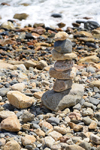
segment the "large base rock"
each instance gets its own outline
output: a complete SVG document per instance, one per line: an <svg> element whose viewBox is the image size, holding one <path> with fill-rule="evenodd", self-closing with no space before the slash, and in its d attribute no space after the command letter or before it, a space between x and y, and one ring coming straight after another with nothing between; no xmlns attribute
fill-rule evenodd
<svg viewBox="0 0 100 150"><path fill-rule="evenodd" d="M76 84L76 83L72 85L72 88L65 91L59 93L52 90L48 91L44 93L41 99L43 103L43 105L49 109L54 111L63 110L64 108L73 106L80 102L80 100L81 100L84 93L84 86L80 84Z"/></svg>

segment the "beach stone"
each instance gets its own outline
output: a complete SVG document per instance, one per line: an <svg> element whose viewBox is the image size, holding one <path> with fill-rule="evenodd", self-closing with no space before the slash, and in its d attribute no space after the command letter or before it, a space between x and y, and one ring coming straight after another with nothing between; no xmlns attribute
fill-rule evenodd
<svg viewBox="0 0 100 150"><path fill-rule="evenodd" d="M23 92L24 88L25 88L25 84L23 83L17 83L11 86L12 91L13 90L17 90L21 92Z"/></svg>
<svg viewBox="0 0 100 150"><path fill-rule="evenodd" d="M71 53L72 51L72 45L71 41L67 39L68 40L60 41L56 41L54 44L54 48L57 52L62 53L60 54Z"/></svg>
<svg viewBox="0 0 100 150"><path fill-rule="evenodd" d="M33 69L36 65L36 63L31 60L28 60L24 62L24 64L26 68L33 67Z"/></svg>
<svg viewBox="0 0 100 150"><path fill-rule="evenodd" d="M55 92L52 90L50 90L44 93L41 99L44 106L48 108L49 109L56 111L60 110L64 110L63 109L68 107L68 108L75 105L81 101L79 100L81 100L84 93L84 86L79 84L76 84L76 83L72 85L72 88L65 91L59 93Z"/></svg>
<svg viewBox="0 0 100 150"><path fill-rule="evenodd" d="M10 89L11 88L1 88L0 91L0 96L5 96Z"/></svg>
<svg viewBox="0 0 100 150"><path fill-rule="evenodd" d="M33 121L34 117L35 117L34 114L33 114L28 111L24 111L21 117L22 121L26 123L26 122Z"/></svg>
<svg viewBox="0 0 100 150"><path fill-rule="evenodd" d="M68 122L68 124L75 132L82 131L83 130L83 126L81 125L76 125L76 124L72 122Z"/></svg>
<svg viewBox="0 0 100 150"><path fill-rule="evenodd" d="M56 131L53 131L48 134L56 141L58 141L62 136L62 134Z"/></svg>
<svg viewBox="0 0 100 150"><path fill-rule="evenodd" d="M57 126L54 126L54 130L62 134L67 134L67 132L66 128Z"/></svg>
<svg viewBox="0 0 100 150"><path fill-rule="evenodd" d="M29 15L25 13L19 13L21 14L16 13L13 17L15 19L17 19L21 21L21 20L25 20Z"/></svg>
<svg viewBox="0 0 100 150"><path fill-rule="evenodd" d="M53 129L53 126L49 123L45 121L42 121L39 123L40 127L44 128L42 127L44 127L48 129Z"/></svg>
<svg viewBox="0 0 100 150"><path fill-rule="evenodd" d="M51 117L47 119L47 122L52 123L54 123L58 125L60 121L59 118L55 117Z"/></svg>
<svg viewBox="0 0 100 150"><path fill-rule="evenodd" d="M18 91L10 91L7 93L7 97L10 103L11 104L16 107L21 109L22 108L27 108L31 106L33 104L34 100L32 97L27 96L24 94Z"/></svg>
<svg viewBox="0 0 100 150"><path fill-rule="evenodd" d="M94 55L90 56L83 58L80 59L79 62L80 63L93 62L98 62L99 61L99 57L95 56L97 55Z"/></svg>
<svg viewBox="0 0 100 150"><path fill-rule="evenodd" d="M0 101L2 101L2 96L0 96Z"/></svg>
<svg viewBox="0 0 100 150"><path fill-rule="evenodd" d="M93 116L94 114L94 113L93 109L89 108L85 109L82 109L82 116Z"/></svg>
<svg viewBox="0 0 100 150"><path fill-rule="evenodd" d="M89 86L90 85L92 87L96 86L94 87L100 87L100 80L97 80L95 81L90 82Z"/></svg>
<svg viewBox="0 0 100 150"><path fill-rule="evenodd" d="M94 121L93 120L89 126L89 129L96 129L97 127L97 122Z"/></svg>
<svg viewBox="0 0 100 150"><path fill-rule="evenodd" d="M92 121L92 118L91 120L89 116L85 117L81 120L87 125L90 125Z"/></svg>
<svg viewBox="0 0 100 150"><path fill-rule="evenodd" d="M14 30L15 28L12 22L8 21L1 24L2 29L3 28L10 29Z"/></svg>
<svg viewBox="0 0 100 150"><path fill-rule="evenodd" d="M80 146L76 145L68 145L66 148L66 150L86 150Z"/></svg>
<svg viewBox="0 0 100 150"><path fill-rule="evenodd" d="M53 138L50 136L46 136L43 141L45 145L49 147L50 149L51 147L54 143L55 142L54 138Z"/></svg>
<svg viewBox="0 0 100 150"><path fill-rule="evenodd" d="M72 69L61 72L62 71L57 71L52 67L51 69L50 67L49 73L50 77L52 77L58 79L71 79L75 77L76 75L76 70L74 66Z"/></svg>
<svg viewBox="0 0 100 150"><path fill-rule="evenodd" d="M84 141L85 142L82 142L78 145L80 146L86 150L91 150L91 147L89 143Z"/></svg>
<svg viewBox="0 0 100 150"><path fill-rule="evenodd" d="M71 88L72 84L72 80L61 80L57 79L55 83L54 82L53 90L57 92L60 92L68 89Z"/></svg>
<svg viewBox="0 0 100 150"><path fill-rule="evenodd" d="M57 34L56 32L55 38L54 36L55 41L62 41L67 39L69 35L65 32L58 32Z"/></svg>
<svg viewBox="0 0 100 150"><path fill-rule="evenodd" d="M28 145L32 145L36 140L37 139L33 136L35 135L25 135L25 136L21 138L21 141L24 146Z"/></svg>
<svg viewBox="0 0 100 150"><path fill-rule="evenodd" d="M10 140L12 141L8 141L5 145L3 150L20 150L21 147L20 146L18 142L14 140Z"/></svg>
<svg viewBox="0 0 100 150"><path fill-rule="evenodd" d="M18 120L16 115L15 115L8 117L2 121L0 125L1 129L2 129L13 132L18 132L19 131L21 127L19 121L20 120Z"/></svg>
<svg viewBox="0 0 100 150"><path fill-rule="evenodd" d="M57 71L62 71L60 72L64 71L72 69L72 68L74 64L75 63L71 60L67 61L69 60L63 60L65 61L62 60L58 60L60 61L56 61L54 65L54 69Z"/></svg>
<svg viewBox="0 0 100 150"><path fill-rule="evenodd" d="M7 111L3 110L5 111L0 111L0 118L5 119L8 117L13 116L11 115L15 115L16 114L12 111L9 111L5 110Z"/></svg>
<svg viewBox="0 0 100 150"><path fill-rule="evenodd" d="M52 58L57 61L58 60L68 60L77 59L77 55L75 53L71 53L61 54L57 52L57 51L53 49L51 52L52 54Z"/></svg>
<svg viewBox="0 0 100 150"><path fill-rule="evenodd" d="M47 63L45 60L40 60L36 65L37 69L41 69L41 70L49 65Z"/></svg>
<svg viewBox="0 0 100 150"><path fill-rule="evenodd" d="M100 112L96 112L94 115L97 120L100 121Z"/></svg>
<svg viewBox="0 0 100 150"><path fill-rule="evenodd" d="M91 97L89 97L89 102L90 102L95 105L99 104L99 99Z"/></svg>
<svg viewBox="0 0 100 150"><path fill-rule="evenodd" d="M96 144L99 145L100 143L100 137L96 135L92 134L90 136L90 140L91 142Z"/></svg>
<svg viewBox="0 0 100 150"><path fill-rule="evenodd" d="M38 136L40 136L44 137L45 136L45 132L44 132L40 129L39 128L34 131Z"/></svg>
<svg viewBox="0 0 100 150"><path fill-rule="evenodd" d="M5 145L6 144L6 140L4 138L0 138L0 147Z"/></svg>
<svg viewBox="0 0 100 150"><path fill-rule="evenodd" d="M88 67L87 67L86 71L88 72L95 73L96 70L97 69L91 66L90 66Z"/></svg>

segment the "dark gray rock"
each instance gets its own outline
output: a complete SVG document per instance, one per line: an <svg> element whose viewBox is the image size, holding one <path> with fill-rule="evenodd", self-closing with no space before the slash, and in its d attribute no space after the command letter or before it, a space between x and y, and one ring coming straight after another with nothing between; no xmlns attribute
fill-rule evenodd
<svg viewBox="0 0 100 150"><path fill-rule="evenodd" d="M72 85L72 89L68 89L68 90L58 93L53 91L53 90L48 91L44 93L41 99L45 107L46 107L51 110L55 111L62 110L65 108L73 106L80 102L84 93L84 89L83 85L77 84L76 83Z"/></svg>
<svg viewBox="0 0 100 150"><path fill-rule="evenodd" d="M63 54L67 53L71 53L72 51L72 45L71 41L67 39L68 40L60 41L56 41L54 44L54 49L58 52Z"/></svg>
<svg viewBox="0 0 100 150"><path fill-rule="evenodd" d="M60 118L52 117L48 119L47 122L52 123L59 124L60 120L58 119Z"/></svg>

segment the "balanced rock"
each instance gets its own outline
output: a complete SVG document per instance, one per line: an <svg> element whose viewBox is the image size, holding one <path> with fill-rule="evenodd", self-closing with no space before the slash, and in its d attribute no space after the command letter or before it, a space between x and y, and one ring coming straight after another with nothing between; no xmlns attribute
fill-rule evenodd
<svg viewBox="0 0 100 150"><path fill-rule="evenodd" d="M57 92L60 92L68 89L71 88L72 84L72 80L61 80L57 79L55 83L54 82L53 90Z"/></svg>
<svg viewBox="0 0 100 150"><path fill-rule="evenodd" d="M74 71L70 69L71 70L62 71L64 72L58 71L57 72L54 68L50 68L49 73L51 77L58 79L71 79L75 77L76 73L75 71L74 73Z"/></svg>
<svg viewBox="0 0 100 150"><path fill-rule="evenodd" d="M49 109L54 111L63 110L63 109L68 107L68 108L75 105L80 102L83 96L84 92L84 86L80 84L76 84L76 83L72 85L72 88L59 93L54 91L55 90L50 90L44 93L41 99L43 103L43 105Z"/></svg>
<svg viewBox="0 0 100 150"><path fill-rule="evenodd" d="M68 38L68 34L65 32L58 32L55 36L55 38L54 36L55 41L62 41L67 39Z"/></svg>
<svg viewBox="0 0 100 150"><path fill-rule="evenodd" d="M10 103L11 104L16 107L21 109L22 108L27 108L31 106L33 104L34 100L32 97L27 96L24 94L18 91L10 91L7 93L7 97Z"/></svg>
<svg viewBox="0 0 100 150"><path fill-rule="evenodd" d="M55 60L68 60L77 59L77 55L73 53L70 53L62 54L53 49L51 53L52 53L52 58Z"/></svg>
<svg viewBox="0 0 100 150"><path fill-rule="evenodd" d="M57 71L64 71L68 70L72 68L74 63L72 60L60 60L56 61L54 65L54 69Z"/></svg>
<svg viewBox="0 0 100 150"><path fill-rule="evenodd" d="M57 52L62 53L60 54L71 53L72 51L72 45L71 41L67 39L68 40L60 41L56 41L54 44L54 48Z"/></svg>
<svg viewBox="0 0 100 150"><path fill-rule="evenodd" d="M20 120L18 120L16 115L12 115L14 116L11 116L3 120L0 125L0 128L8 131L14 132L18 132L19 131L21 127L19 121Z"/></svg>

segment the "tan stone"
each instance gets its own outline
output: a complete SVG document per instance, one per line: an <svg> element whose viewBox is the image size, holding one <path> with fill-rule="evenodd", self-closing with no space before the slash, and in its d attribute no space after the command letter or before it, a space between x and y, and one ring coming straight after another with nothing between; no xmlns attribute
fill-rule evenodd
<svg viewBox="0 0 100 150"><path fill-rule="evenodd" d="M62 134L56 131L53 131L48 134L57 141L58 140L62 137Z"/></svg>
<svg viewBox="0 0 100 150"><path fill-rule="evenodd" d="M48 136L44 138L44 144L49 147L50 147L54 144L55 140L50 136Z"/></svg>
<svg viewBox="0 0 100 150"><path fill-rule="evenodd" d="M0 138L0 146L4 146L6 142L6 140L4 138Z"/></svg>
<svg viewBox="0 0 100 150"><path fill-rule="evenodd" d="M29 130L30 128L30 124L23 124L22 127L23 130Z"/></svg>
<svg viewBox="0 0 100 150"><path fill-rule="evenodd" d="M79 62L80 63L92 62L96 62L100 61L99 57L95 56L97 55L94 55L90 56L83 58L80 59Z"/></svg>
<svg viewBox="0 0 100 150"><path fill-rule="evenodd" d="M24 135L26 136L21 138L22 143L24 146L27 145L33 144L36 140L37 139L33 136L35 135Z"/></svg>
<svg viewBox="0 0 100 150"><path fill-rule="evenodd" d="M93 120L89 126L89 129L96 129L97 127L97 122L94 121Z"/></svg>
<svg viewBox="0 0 100 150"><path fill-rule="evenodd" d="M68 89L71 88L72 84L72 80L61 80L57 79L55 83L54 82L53 90L57 92L60 92Z"/></svg>
<svg viewBox="0 0 100 150"><path fill-rule="evenodd" d="M18 120L16 115L12 115L14 116L11 116L3 120L0 125L1 129L8 130L6 131L18 132L19 131L21 127L19 121L20 120Z"/></svg>
<svg viewBox="0 0 100 150"><path fill-rule="evenodd" d="M17 141L13 140L10 141L5 144L5 145L3 150L20 150L20 146Z"/></svg>
<svg viewBox="0 0 100 150"><path fill-rule="evenodd" d="M23 83L17 83L11 86L12 91L13 90L17 90L21 92L23 92L24 88L25 88L25 84Z"/></svg>
<svg viewBox="0 0 100 150"><path fill-rule="evenodd" d="M54 36L55 41L60 41L64 40L68 38L68 34L65 32L58 32L55 36L55 38Z"/></svg>
<svg viewBox="0 0 100 150"><path fill-rule="evenodd" d="M18 91L10 91L7 93L7 97L10 103L11 104L18 108L27 108L31 106L34 101L35 100L31 97L27 96L24 94Z"/></svg>
<svg viewBox="0 0 100 150"><path fill-rule="evenodd" d="M24 64L26 68L33 67L33 69L36 65L36 63L31 60L28 60L24 62Z"/></svg>
<svg viewBox="0 0 100 150"><path fill-rule="evenodd" d="M54 125L54 130L62 134L66 134L67 133L67 129L63 127L55 126Z"/></svg>
<svg viewBox="0 0 100 150"><path fill-rule="evenodd" d="M88 37L93 37L91 33L84 31L78 31L80 32L76 32L76 36L77 34L80 35Z"/></svg>
<svg viewBox="0 0 100 150"><path fill-rule="evenodd" d="M42 91L38 91L40 92L35 92L33 95L35 98L40 99L42 96L44 92Z"/></svg>
<svg viewBox="0 0 100 150"><path fill-rule="evenodd" d="M3 110L5 111L0 111L0 118L5 119L8 117L13 116L11 115L15 115L15 113L11 111L7 111Z"/></svg>
<svg viewBox="0 0 100 150"><path fill-rule="evenodd" d="M62 72L61 71L56 71L54 68L50 68L49 73L51 77L56 78L56 79L71 79L74 78L76 74L76 71L74 71L74 69L73 70L70 69L70 70L67 70ZM74 67L73 67L74 68Z"/></svg>
<svg viewBox="0 0 100 150"><path fill-rule="evenodd" d="M60 60L58 61L56 61L54 65L54 69L57 71L65 71L71 69L72 69L74 62L71 60L67 61L69 60L63 60L65 61Z"/></svg>
<svg viewBox="0 0 100 150"><path fill-rule="evenodd" d="M66 150L86 150L80 146L79 146L75 144L76 145L68 145L66 148Z"/></svg>
<svg viewBox="0 0 100 150"><path fill-rule="evenodd" d="M73 53L71 53L61 54L57 52L53 49L51 53L52 53L52 58L55 60L68 60L77 59L77 55Z"/></svg>
<svg viewBox="0 0 100 150"><path fill-rule="evenodd" d="M82 125L76 125L76 124L72 122L68 122L68 124L74 131L79 132L77 131L82 131L83 127Z"/></svg>
<svg viewBox="0 0 100 150"><path fill-rule="evenodd" d="M95 81L90 82L89 86L90 85L92 87L97 86L95 87L100 87L100 80L97 80Z"/></svg>
<svg viewBox="0 0 100 150"><path fill-rule="evenodd" d="M42 121L39 123L40 127L44 127L48 129L53 129L53 126L49 123L45 121Z"/></svg>
<svg viewBox="0 0 100 150"><path fill-rule="evenodd" d="M42 136L43 136L44 138L45 134L41 129L37 129L34 131L37 135Z"/></svg>

